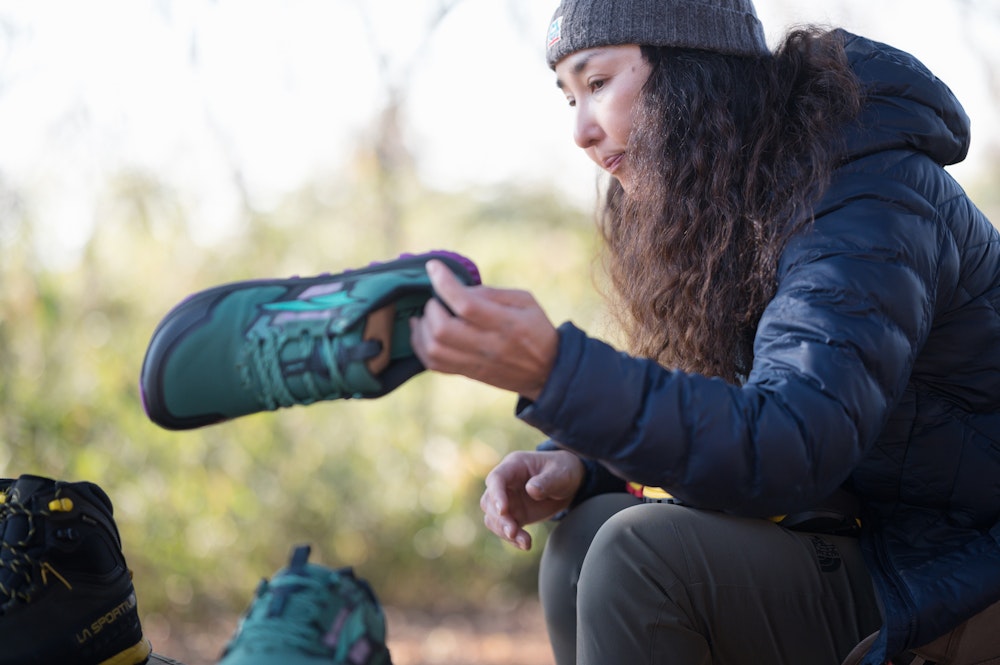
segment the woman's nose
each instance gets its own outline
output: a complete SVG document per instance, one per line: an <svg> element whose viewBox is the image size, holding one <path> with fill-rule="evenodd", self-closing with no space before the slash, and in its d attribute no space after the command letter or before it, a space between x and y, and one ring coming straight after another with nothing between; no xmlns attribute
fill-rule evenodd
<svg viewBox="0 0 1000 665"><path fill-rule="evenodd" d="M600 126L586 105L582 105L577 107L574 130L574 141L580 148L585 149L597 144L600 140L603 133Z"/></svg>

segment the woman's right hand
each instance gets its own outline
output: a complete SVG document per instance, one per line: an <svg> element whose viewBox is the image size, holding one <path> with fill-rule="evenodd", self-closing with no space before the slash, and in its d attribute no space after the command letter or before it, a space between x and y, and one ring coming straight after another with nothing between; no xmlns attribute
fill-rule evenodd
<svg viewBox="0 0 1000 665"><path fill-rule="evenodd" d="M531 549L532 538L524 528L529 524L550 518L570 505L584 479L584 466L578 455L562 450L549 451L520 451L509 454L488 474L480 505L484 513L484 525L498 536L523 550Z"/></svg>

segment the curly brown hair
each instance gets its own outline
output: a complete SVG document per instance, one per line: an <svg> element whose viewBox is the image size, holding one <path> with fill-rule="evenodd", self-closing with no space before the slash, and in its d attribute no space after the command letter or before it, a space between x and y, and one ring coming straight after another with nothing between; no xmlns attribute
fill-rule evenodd
<svg viewBox="0 0 1000 665"><path fill-rule="evenodd" d="M617 181L610 182L597 222L604 240L604 264L619 299L611 299L633 353L655 359L665 366L739 382L751 369L754 330L767 303L774 296L778 260L788 238L812 222L812 208L827 186L840 149L838 143L843 124L858 116L862 97L860 86L846 60L843 32L806 28L792 31L775 54L758 58L730 56L698 50L642 46L642 54L651 63L651 73L640 96L628 151L636 183L627 195Z"/></svg>

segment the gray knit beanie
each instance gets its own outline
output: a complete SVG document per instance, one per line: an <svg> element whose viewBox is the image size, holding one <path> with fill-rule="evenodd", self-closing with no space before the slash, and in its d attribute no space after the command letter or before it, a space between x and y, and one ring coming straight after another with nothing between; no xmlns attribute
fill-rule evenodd
<svg viewBox="0 0 1000 665"><path fill-rule="evenodd" d="M693 48L737 55L758 56L769 53L761 24L757 18L752 0L562 0L554 14L547 38L547 62L552 69L564 57L579 50L600 46L631 44Z"/></svg>

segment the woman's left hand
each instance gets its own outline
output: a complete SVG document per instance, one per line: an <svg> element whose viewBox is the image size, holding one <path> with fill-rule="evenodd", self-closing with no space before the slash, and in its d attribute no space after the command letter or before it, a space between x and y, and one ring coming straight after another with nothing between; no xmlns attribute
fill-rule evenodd
<svg viewBox="0 0 1000 665"><path fill-rule="evenodd" d="M536 400L552 369L558 348L558 333L533 296L525 291L463 285L442 262L432 260L427 263L427 271L436 294L447 306L433 298L427 303L422 317L411 319L411 343L416 354L426 368L444 373L459 374L490 385L515 392L529 399Z"/></svg>

